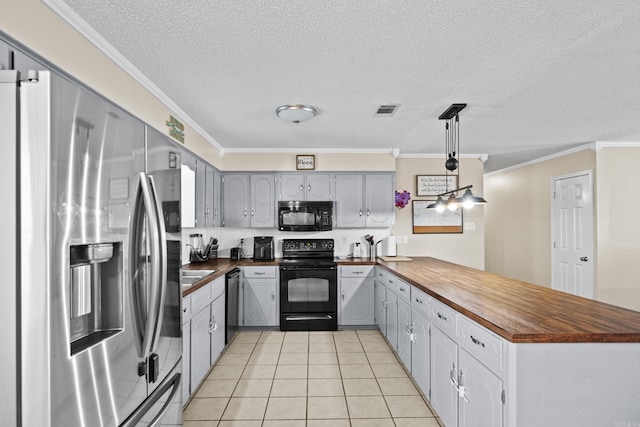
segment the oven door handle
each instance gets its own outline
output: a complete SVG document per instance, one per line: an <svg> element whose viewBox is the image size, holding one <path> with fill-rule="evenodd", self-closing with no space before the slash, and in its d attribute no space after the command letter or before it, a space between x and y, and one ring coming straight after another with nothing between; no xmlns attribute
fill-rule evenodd
<svg viewBox="0 0 640 427"><path fill-rule="evenodd" d="M286 316L285 319L287 321L300 321L319 320L332 320L334 316L330 315L315 316L297 315L292 315L290 316Z"/></svg>
<svg viewBox="0 0 640 427"><path fill-rule="evenodd" d="M322 270L320 271L333 270L337 270L337 266L332 266L328 267L324 266L314 267L298 267L282 266L280 267L281 271L315 271Z"/></svg>

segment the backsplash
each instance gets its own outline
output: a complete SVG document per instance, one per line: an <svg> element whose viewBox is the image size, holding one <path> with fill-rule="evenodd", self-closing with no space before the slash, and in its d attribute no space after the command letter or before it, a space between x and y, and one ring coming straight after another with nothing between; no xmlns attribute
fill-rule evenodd
<svg viewBox="0 0 640 427"><path fill-rule="evenodd" d="M389 236L389 229L374 228L370 229L363 228L355 229L335 229L331 231L295 233L290 232L286 233L275 229L223 228L191 228L182 230L182 264L189 263L189 247L185 244L189 243L189 235L196 233L202 234L205 246L211 237L218 238L218 258L229 258L231 248L239 246L242 238L244 239L243 250L243 256L250 259L253 255L253 236L274 236L275 258L282 257L282 239L292 238L333 238L335 242L335 256L346 256L352 253L354 243L359 242L363 249L363 256L368 255L368 245L364 239L365 234L373 234L375 242Z"/></svg>

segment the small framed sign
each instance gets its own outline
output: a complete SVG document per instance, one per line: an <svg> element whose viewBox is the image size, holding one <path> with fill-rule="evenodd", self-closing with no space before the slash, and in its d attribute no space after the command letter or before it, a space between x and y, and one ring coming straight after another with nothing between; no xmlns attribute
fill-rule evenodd
<svg viewBox="0 0 640 427"><path fill-rule="evenodd" d="M297 155L296 158L296 169L299 170L315 170L315 155Z"/></svg>
<svg viewBox="0 0 640 427"><path fill-rule="evenodd" d="M457 188L458 180L457 182L458 175L416 175L417 184L416 191L417 196L434 196Z"/></svg>

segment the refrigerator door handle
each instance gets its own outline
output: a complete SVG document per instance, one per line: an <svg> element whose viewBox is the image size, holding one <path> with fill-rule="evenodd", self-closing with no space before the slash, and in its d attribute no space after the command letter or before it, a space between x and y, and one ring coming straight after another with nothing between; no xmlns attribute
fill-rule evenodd
<svg viewBox="0 0 640 427"><path fill-rule="evenodd" d="M156 306L154 322L155 326L150 349L154 350L157 346L162 325L166 293L167 281L166 275L167 271L167 264L166 233L164 227L163 212L162 207L155 183L152 176L147 176L154 206L155 219L154 224L157 237L154 241L158 244L156 253L158 262L155 265L157 273L157 280L152 283L157 289L157 294L154 302Z"/></svg>
<svg viewBox="0 0 640 427"><path fill-rule="evenodd" d="M141 406L136 409L119 427L136 427L141 420L162 397L171 389L170 393L166 401L153 419L147 424L149 427L156 426L168 410L177 392L181 389L180 385L181 379L181 373L178 372L169 380L159 387L145 400Z"/></svg>
<svg viewBox="0 0 640 427"><path fill-rule="evenodd" d="M153 343L156 333L159 328L157 324L157 316L159 296L161 277L164 273L160 262L151 262L150 296L149 301L151 301L147 315L142 338L142 357L146 360L150 355ZM160 260L162 247L161 237L159 231L158 218L154 201L155 195L152 191L147 175L143 172L139 172L140 190L139 195L141 196L145 211L147 212L147 220L149 224L150 252L150 260ZM138 304L137 310L142 309Z"/></svg>

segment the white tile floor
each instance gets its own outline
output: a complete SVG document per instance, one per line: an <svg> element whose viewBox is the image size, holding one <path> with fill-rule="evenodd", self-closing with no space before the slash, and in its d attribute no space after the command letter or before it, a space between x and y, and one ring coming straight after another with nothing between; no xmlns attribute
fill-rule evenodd
<svg viewBox="0 0 640 427"><path fill-rule="evenodd" d="M227 349L184 411L184 427L238 426L318 427L365 426L370 427L403 426L438 427L439 424L415 386L378 330L344 330L333 332L295 332L263 331L240 332Z"/></svg>

